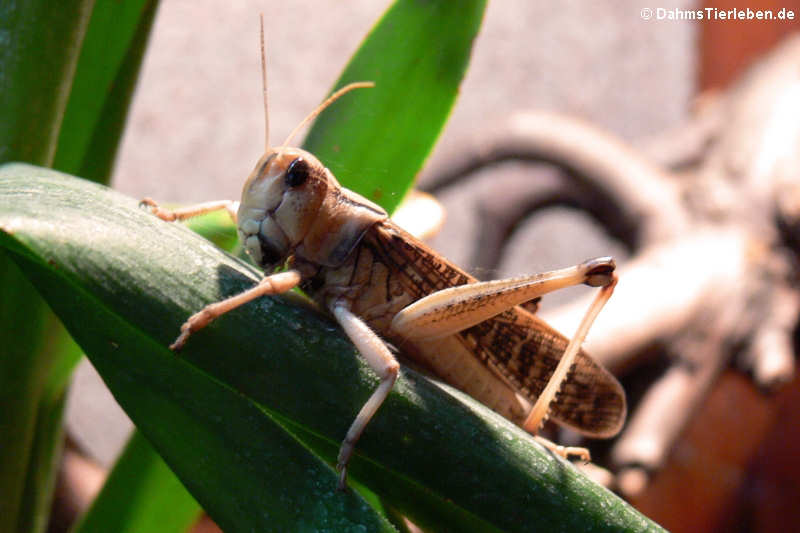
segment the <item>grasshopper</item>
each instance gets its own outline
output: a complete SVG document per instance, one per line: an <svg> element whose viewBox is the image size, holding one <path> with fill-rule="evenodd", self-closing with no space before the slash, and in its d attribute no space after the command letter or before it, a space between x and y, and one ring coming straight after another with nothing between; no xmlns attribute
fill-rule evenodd
<svg viewBox="0 0 800 533"><path fill-rule="evenodd" d="M296 132L342 95L354 89L374 85L368 81L351 84L334 93L302 121L281 146L269 148L269 135L262 19L261 46L267 149L244 184L241 202L220 201L169 211L147 197L141 202L164 221L181 220L215 210L226 209L237 223L239 238L254 261L269 274L249 290L209 305L187 319L171 349L180 350L190 336L217 318L258 297L283 293L298 286L335 318L381 381L355 418L341 444L337 462L340 489L345 487L347 466L358 439L392 389L400 367L387 342L436 375L535 435L548 417L589 437L608 438L619 432L626 415L625 393L616 379L580 349L591 324L616 285L615 264L611 258L597 258L569 268L503 280L479 282L394 223L380 206L341 186L331 172L310 152L287 146ZM577 284L602 287L570 342L535 315L537 299L549 292ZM584 448L564 448L537 437L560 455L577 455L589 460Z"/></svg>

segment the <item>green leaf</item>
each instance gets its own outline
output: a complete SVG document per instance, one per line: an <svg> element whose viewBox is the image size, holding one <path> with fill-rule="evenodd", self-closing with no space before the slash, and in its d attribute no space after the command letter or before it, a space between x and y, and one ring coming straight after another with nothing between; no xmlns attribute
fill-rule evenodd
<svg viewBox="0 0 800 533"><path fill-rule="evenodd" d="M66 390L63 386L59 389L52 389L47 386L37 410L34 438L31 444L24 495L21 504L17 530L26 532L45 531L50 521L50 511L52 507L52 495L57 473L59 469L63 444L63 427L62 423L64 406L66 401ZM54 397L51 393L61 392Z"/></svg>
<svg viewBox="0 0 800 533"><path fill-rule="evenodd" d="M131 533L151 531L183 533L197 520L201 510L200 506L177 479L139 432L134 433L88 513L73 532L78 533L104 532Z"/></svg>
<svg viewBox="0 0 800 533"><path fill-rule="evenodd" d="M202 505L228 532L277 529L294 530L297 524L315 528L327 525L334 530L346 530L355 524L365 524L368 530L391 530L355 493L337 494L335 472L303 448L252 400L166 349L165 341L180 310L174 302L156 311L174 296L169 286L160 283L174 274L162 268L172 269L169 241L152 242L149 253L157 252L168 262L144 267L139 249L144 243L135 237L126 243L134 219L152 226L153 217L138 208L135 201L58 174L11 164L0 177L0 182L8 194L0 206L4 229L15 237L8 242L16 262L32 278L89 357L123 407ZM209 252L217 249L185 229L161 224ZM136 270L142 285L130 284L128 269ZM194 288L182 295L198 304ZM241 289L248 278L238 277L234 290ZM144 328L129 317L131 313L146 323ZM216 287L214 280L206 278L205 288ZM70 234L85 243L79 246L66 235ZM226 350L215 347L217 361ZM27 236L34 239L25 244L16 239ZM147 304L141 299L161 294ZM183 265L190 271L203 264ZM36 179L34 175L42 171L47 178ZM104 209L94 202L110 202ZM85 285L88 275L96 281ZM45 226L57 230L40 232ZM73 218L80 212L83 222Z"/></svg>
<svg viewBox="0 0 800 533"><path fill-rule="evenodd" d="M223 250L236 254L240 247L236 227L231 217L226 211L222 210L209 213L187 220L186 225L193 231L204 237Z"/></svg>
<svg viewBox="0 0 800 533"><path fill-rule="evenodd" d="M60 425L64 393L63 369L72 366L77 359L71 344L23 273L2 253L0 259L0 338L0 442L0 532L40 532L47 524L51 491L61 443ZM77 56L94 0L68 0L56 3L40 0L0 3L0 161L22 160L48 166L52 161L64 109L72 82Z"/></svg>
<svg viewBox="0 0 800 533"><path fill-rule="evenodd" d="M111 0L98 0L95 5L81 50L60 132L53 168L102 183L108 183L135 84L158 3L156 0L129 0L122 2Z"/></svg>
<svg viewBox="0 0 800 533"><path fill-rule="evenodd" d="M0 338L3 348L0 352L0 495L0 531L33 531L31 524L40 521L39 515L49 510L48 488L52 485L53 459L47 456L47 450L56 446L56 439L47 440L44 434L57 435L50 423L51 414L60 413L60 405L48 402L45 390L54 361L52 353L47 350L47 340L44 335L50 328L46 305L26 277L4 252L0 252ZM47 505L40 505L40 496L45 496Z"/></svg>
<svg viewBox="0 0 800 533"><path fill-rule="evenodd" d="M265 298L232 312L192 338L180 358L165 349L186 317L206 304L239 292L258 278L253 268L223 253L182 226L162 222L137 207L136 201L91 184L27 166L11 165L0 169L0 241L42 292L86 352L122 406L196 498L226 531L290 529L336 523L335 531L370 519L368 530L389 528L352 492L335 492L335 473L318 458L333 462L342 435L378 382L337 327L327 319L285 298ZM423 526L460 530L640 530L657 527L610 493L587 480L570 465L549 455L519 428L453 390L404 368L395 388L359 442L350 475Z"/></svg>
<svg viewBox="0 0 800 533"><path fill-rule="evenodd" d="M56 3L38 0L4 3L0 8L0 31L4 45L0 49L0 161L23 160L51 166L57 150L56 165L106 183L155 7L155 2L115 2L108 0L72 0ZM3 254L0 260L3 329L0 336L4 350L0 357L0 490L0 531L42 532L48 524L54 478L60 458L64 396L68 378L82 354L21 273Z"/></svg>
<svg viewBox="0 0 800 533"><path fill-rule="evenodd" d="M20 160L48 166L52 161L61 120L72 83L79 50L93 5L93 0L67 0L55 4L41 0L24 2L5 2L0 5L0 32L3 44L0 48L0 118L0 161Z"/></svg>
<svg viewBox="0 0 800 533"><path fill-rule="evenodd" d="M449 115L467 66L473 42L479 28L485 7L485 0L454 1L436 1L398 0L386 13L362 44L335 85L334 90L352 81L374 81L376 88L359 90L358 98L346 95L318 118L309 132L303 147L317 156L334 173L341 184L380 204L390 212L399 204L432 148Z"/></svg>
<svg viewBox="0 0 800 533"><path fill-rule="evenodd" d="M158 3L153 0L134 0L123 2L99 0L94 7L79 58L59 137L53 167L102 183L108 182L135 84ZM199 514L200 508L152 448L135 432L128 447L115 466L98 500L83 519L83 531L167 531L184 532Z"/></svg>

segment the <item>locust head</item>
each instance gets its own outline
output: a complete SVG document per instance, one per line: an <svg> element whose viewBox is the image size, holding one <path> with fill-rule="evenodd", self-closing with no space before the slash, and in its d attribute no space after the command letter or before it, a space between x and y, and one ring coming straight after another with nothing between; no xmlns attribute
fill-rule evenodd
<svg viewBox="0 0 800 533"><path fill-rule="evenodd" d="M244 185L238 215L238 228L239 238L254 261L266 271L271 271L280 266L291 256L325 266L340 266L372 225L387 218L386 211L357 194L341 187L334 176L315 156L304 150L288 146L292 138L307 124L336 100L354 89L374 86L373 82L355 82L340 88L302 120L279 147L269 148L269 121L263 23L263 16L261 22L261 48L265 122L265 152Z"/></svg>
<svg viewBox="0 0 800 533"><path fill-rule="evenodd" d="M291 255L325 266L340 266L371 226L387 217L384 210L359 195L341 187L331 172L313 154L297 148L279 147L268 151L259 161L244 185L238 216L239 237L250 255L264 270L272 270L283 263Z"/></svg>

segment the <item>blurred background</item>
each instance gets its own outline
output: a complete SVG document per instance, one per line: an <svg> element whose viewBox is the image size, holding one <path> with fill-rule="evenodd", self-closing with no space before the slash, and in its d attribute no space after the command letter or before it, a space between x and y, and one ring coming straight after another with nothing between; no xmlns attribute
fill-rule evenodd
<svg viewBox="0 0 800 533"><path fill-rule="evenodd" d="M619 211L603 212L586 199L596 190L612 195L625 184L637 184L635 176L621 185L602 176L581 175L580 150L543 158L541 145L520 134L533 111L555 112L592 126L608 156L618 162L627 154L647 162L680 202L700 187L733 195L752 189L716 184L729 181L721 131L757 129L734 100L746 70L799 28L800 2L752 2L750 9L793 9L795 21L647 20L642 9L695 10L708 6L745 8L724 3L622 1L604 4L577 1L555 2L491 1L453 114L418 184L443 203L447 217L439 234L430 241L439 252L484 279L560 268L594 256L612 255L643 269L649 265L643 251L680 240L714 221L751 234L772 223L772 188L762 206L756 193L731 197L730 204L752 207L755 214L724 204L710 209L704 196L679 206L687 214L661 234L652 220L667 220L674 212L647 218L652 234L635 226L647 217L627 216L629 226L607 227ZM115 171L113 187L129 195L185 203L239 197L241 184L262 152L264 136L257 14L264 12L267 44L271 137L276 144L325 96L350 56L388 4L372 0L273 2L251 0L230 2L168 0L159 7ZM790 408L800 395L791 364L784 360L780 376L753 381L754 367L729 363L750 335L759 338L759 318L748 318L747 332L737 331L738 318L720 320L717 338L690 341L674 324L698 318L689 314L629 345L624 358L608 362L623 378L633 409L651 388L686 392L687 402L658 400L637 427L660 424L659 414L670 409L681 412L663 439L632 442L646 452L624 452L607 444L594 453L615 475L603 479L653 519L672 531L775 531L800 518L799 416ZM67 409L68 430L75 447L103 467L111 466L132 427L86 361L76 374ZM780 255L773 277L791 289L795 279L793 256L779 227L762 245ZM767 309L789 299L779 321L793 336L797 310L791 296L762 298ZM586 297L581 290L545 299L543 312L570 327L557 304ZM620 210L659 203L658 188L641 187L640 198L615 197ZM716 357L700 380L691 379L701 364L680 354L698 347ZM790 50L785 61L790 95L797 95L800 55ZM687 361L694 364L676 389L664 378ZM588 350L609 351L592 336L616 329L600 320L589 340ZM689 273L707 264L700 252L681 258ZM754 293L773 295L773 284L757 274ZM782 167L781 192L800 168ZM572 179L584 184L583 193L563 192ZM486 235L494 216L505 230L496 235ZM675 287L666 278L650 276L652 286ZM792 145L797 153L796 132L778 130ZM609 308L609 321L622 316L625 308ZM773 262L741 265L744 273ZM750 105L750 113L768 115L767 108ZM540 163L539 159L556 160L560 167ZM466 160L475 165L454 172ZM616 148L629 145L618 158Z"/></svg>

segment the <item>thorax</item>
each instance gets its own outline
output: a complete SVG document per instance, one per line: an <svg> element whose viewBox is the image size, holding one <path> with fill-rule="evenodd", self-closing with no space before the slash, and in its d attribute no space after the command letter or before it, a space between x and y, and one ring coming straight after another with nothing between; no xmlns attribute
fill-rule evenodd
<svg viewBox="0 0 800 533"><path fill-rule="evenodd" d="M471 277L439 256L424 244L388 220L374 225L365 235L343 264L337 267L318 267L315 273L304 284L303 289L323 307L328 309L333 300L343 298L350 304L350 309L380 334L392 341L389 326L394 315L408 305L433 292L472 281Z"/></svg>

